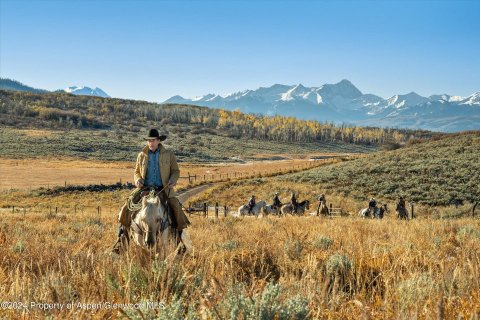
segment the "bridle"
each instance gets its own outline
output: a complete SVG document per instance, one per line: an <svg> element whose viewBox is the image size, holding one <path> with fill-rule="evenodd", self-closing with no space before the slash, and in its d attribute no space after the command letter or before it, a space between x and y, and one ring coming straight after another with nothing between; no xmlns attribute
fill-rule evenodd
<svg viewBox="0 0 480 320"><path fill-rule="evenodd" d="M168 214L166 213L166 209L164 209L164 215L160 222L160 229L157 229L155 236L155 238L158 237L158 234L163 232L169 227L170 223L168 218ZM131 225L130 227L132 231L141 237L142 237L146 234L151 233L153 233L153 231L146 231L134 220L131 221ZM159 204L162 205L164 204Z"/></svg>

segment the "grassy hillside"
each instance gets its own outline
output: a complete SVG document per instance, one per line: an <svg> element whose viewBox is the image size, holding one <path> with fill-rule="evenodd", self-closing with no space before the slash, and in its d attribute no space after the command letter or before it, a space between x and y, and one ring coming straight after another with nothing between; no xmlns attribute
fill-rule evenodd
<svg viewBox="0 0 480 320"><path fill-rule="evenodd" d="M392 151L375 153L353 161L337 164L279 178L283 181L306 182L317 185L324 189L330 189L360 199L372 196L378 196L388 199L395 199L401 195L414 202L431 205L457 205L466 202L475 202L480 200L480 132L476 131L448 136L435 141L426 142L415 144L409 147Z"/></svg>
<svg viewBox="0 0 480 320"><path fill-rule="evenodd" d="M0 78L0 89L5 90L23 91L35 93L45 93L49 92L47 90L37 89L26 85L18 81L6 78Z"/></svg>
<svg viewBox="0 0 480 320"><path fill-rule="evenodd" d="M78 129L62 130L25 130L8 127L0 129L0 157L7 158L59 157L68 157L112 161L135 161L137 154L145 144L143 138L146 132L117 131L113 130L82 130ZM357 153L374 151L375 147L341 143L293 143L255 140L249 139L236 139L213 130L208 130L194 126L169 124L162 127L162 132L167 132L169 136L165 143L168 148L173 149L179 160L201 162L235 161L239 158L246 160L253 158L258 154L263 154L267 157L278 158L277 154L290 154L294 155L330 152L348 152Z"/></svg>
<svg viewBox="0 0 480 320"><path fill-rule="evenodd" d="M150 127L156 127L169 136L167 143L172 145L179 156L194 161L224 160L233 157L247 157L257 153L284 153L341 152L367 152L378 148L382 145L395 145L416 138L428 139L439 134L418 130L400 130L341 126L313 121L305 121L292 118L248 115L240 113L187 105L164 105L142 101L70 95L66 93L49 93L41 94L4 90L0 90L0 125L4 128L2 132L2 148L0 156L22 156L25 152L31 155L58 155L75 156L99 159L126 160L133 158L142 142L141 138ZM56 130L43 134L21 134L13 129Z"/></svg>

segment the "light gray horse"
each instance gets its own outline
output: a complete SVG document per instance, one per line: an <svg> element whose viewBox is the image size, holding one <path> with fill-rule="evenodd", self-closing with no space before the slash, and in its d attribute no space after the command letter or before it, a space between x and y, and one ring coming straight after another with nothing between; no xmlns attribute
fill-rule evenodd
<svg viewBox="0 0 480 320"><path fill-rule="evenodd" d="M238 208L238 214L239 216L246 215L253 215L257 216L261 213L262 209L266 207L266 201L264 200L257 202L253 208L252 209L251 213L249 213L249 209L248 205L243 205Z"/></svg>
<svg viewBox="0 0 480 320"><path fill-rule="evenodd" d="M304 215L307 209L308 211L309 209L309 201L307 200L305 200L297 204L297 208L296 213L294 213L294 209L292 204L286 204L282 206L280 210L283 215L290 214Z"/></svg>
<svg viewBox="0 0 480 320"><path fill-rule="evenodd" d="M387 211L387 204L380 204L380 206L373 208L365 208L360 210L358 214L359 217L365 218L369 218L375 219L373 218L381 219L385 216L384 215Z"/></svg>
<svg viewBox="0 0 480 320"><path fill-rule="evenodd" d="M157 196L151 199L143 198L142 203L142 209L137 213L130 226L130 234L135 243L140 246L146 248L153 248L160 249L164 256L166 256L166 252L169 245L174 243L167 212L164 207L160 202L159 197ZM181 238L187 253L191 250L192 245L188 234L186 230L183 230Z"/></svg>

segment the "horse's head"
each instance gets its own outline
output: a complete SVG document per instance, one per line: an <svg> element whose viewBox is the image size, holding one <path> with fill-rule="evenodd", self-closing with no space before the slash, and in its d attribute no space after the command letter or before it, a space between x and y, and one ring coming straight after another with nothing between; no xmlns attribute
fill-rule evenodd
<svg viewBox="0 0 480 320"><path fill-rule="evenodd" d="M135 218L134 222L135 222L142 232L143 239L145 246L151 247L155 245L157 236L161 229L162 220L163 220L165 216L165 212L163 207L160 202L160 201L157 195L154 199L148 200L147 197L144 197L142 203L142 208Z"/></svg>

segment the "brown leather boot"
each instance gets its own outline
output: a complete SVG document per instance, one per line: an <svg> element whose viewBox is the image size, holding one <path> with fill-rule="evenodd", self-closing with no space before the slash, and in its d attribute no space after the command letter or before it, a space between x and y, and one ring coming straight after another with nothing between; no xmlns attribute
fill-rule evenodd
<svg viewBox="0 0 480 320"><path fill-rule="evenodd" d="M178 255L183 255L186 251L187 249L185 245L181 239L181 237L183 230L177 230L176 239L177 237L177 247L179 248L178 253Z"/></svg>
<svg viewBox="0 0 480 320"><path fill-rule="evenodd" d="M121 251L122 243L122 236L118 237L116 242L112 248L111 252L116 254L120 255Z"/></svg>

